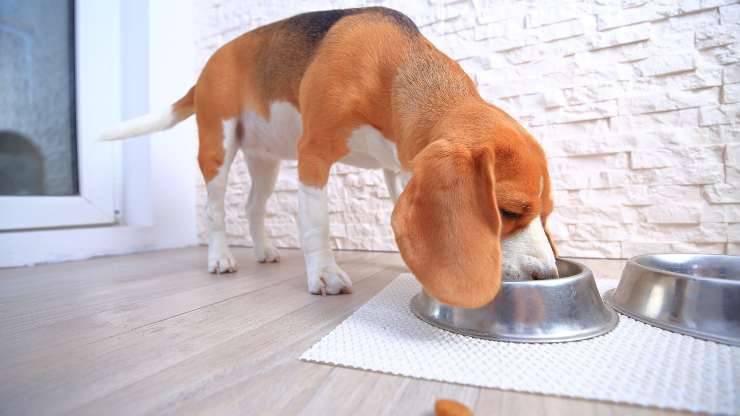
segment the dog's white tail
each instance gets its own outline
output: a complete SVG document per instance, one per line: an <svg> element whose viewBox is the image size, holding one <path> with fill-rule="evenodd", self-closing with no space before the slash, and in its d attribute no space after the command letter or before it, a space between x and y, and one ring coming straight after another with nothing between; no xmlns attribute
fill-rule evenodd
<svg viewBox="0 0 740 416"><path fill-rule="evenodd" d="M150 114L127 121L105 132L101 135L100 140L105 141L111 141L124 139L164 130L170 128L189 117L194 113L194 88L191 88L186 95L172 105L169 110L161 114Z"/></svg>

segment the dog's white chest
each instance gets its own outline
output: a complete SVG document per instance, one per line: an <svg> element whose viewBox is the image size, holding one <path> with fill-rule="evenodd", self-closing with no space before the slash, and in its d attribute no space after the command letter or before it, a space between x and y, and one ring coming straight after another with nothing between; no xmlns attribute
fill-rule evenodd
<svg viewBox="0 0 740 416"><path fill-rule="evenodd" d="M362 125L354 130L348 139L347 144L351 153L339 161L342 163L363 168L375 169L382 168L394 171L400 171L401 167L397 154L396 144L385 138L377 129L367 125Z"/></svg>

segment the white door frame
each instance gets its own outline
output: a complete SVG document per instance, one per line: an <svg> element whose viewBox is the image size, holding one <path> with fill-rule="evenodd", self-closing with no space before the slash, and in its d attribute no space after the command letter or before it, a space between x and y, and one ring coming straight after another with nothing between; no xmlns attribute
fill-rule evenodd
<svg viewBox="0 0 740 416"><path fill-rule="evenodd" d="M195 125L191 119L168 131L120 143L93 143L108 149L94 151L102 156L87 168L96 172L107 164L119 186L108 185L98 188L81 181L81 190L95 190L82 196L108 194L111 208L101 219L105 224L117 220L115 225L53 229L0 231L0 267L4 267L87 258L97 256L185 246L197 244L196 216L197 144ZM105 22L114 34L117 45L99 45L118 49L117 65L107 74L93 74L82 72L79 65L94 58L78 53L78 76L84 76L86 81L107 82L98 89L84 92L90 94L89 100L101 100L116 109L114 124L123 117L127 118L166 107L187 92L195 79L195 60L193 5L191 1L171 0L78 0L78 4L104 14L115 13L114 20ZM77 128L81 131L87 127L86 134L95 134L112 125L107 119ZM7 214L5 206L0 204L0 218ZM122 214L117 219L111 215L117 207ZM111 81L115 77L121 80L117 83Z"/></svg>
<svg viewBox="0 0 740 416"><path fill-rule="evenodd" d="M79 196L0 196L0 230L12 230L104 224L115 223L114 176L114 167L118 166L117 153L113 147L103 148L96 146L96 138L105 127L120 120L121 108L120 90L121 82L110 82L121 78L120 46L121 22L118 2L103 2L91 0L77 0L74 11L76 87L76 134L79 188ZM43 107L34 111L44 112Z"/></svg>

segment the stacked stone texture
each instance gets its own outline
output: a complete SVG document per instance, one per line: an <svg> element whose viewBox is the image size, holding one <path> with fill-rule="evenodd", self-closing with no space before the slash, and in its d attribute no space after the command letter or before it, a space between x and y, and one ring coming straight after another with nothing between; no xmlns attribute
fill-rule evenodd
<svg viewBox="0 0 740 416"><path fill-rule="evenodd" d="M732 0L609 0L552 2L488 0L465 1L274 1L210 0L196 2L199 66L220 45L247 30L303 11L375 5L391 7L408 14L435 45L458 61L479 86L482 96L512 114L538 139L548 154L556 208L548 223L562 255L604 258L624 258L647 252L695 252L740 254L740 4ZM397 250L390 225L392 206L381 172L336 165L328 185L332 242L337 249ZM296 162L284 162L277 188L268 205L268 231L278 247L298 247ZM251 245L244 208L250 180L240 155L232 168L226 202L227 228L232 244ZM206 242L205 187L199 180L199 228L201 241Z"/></svg>

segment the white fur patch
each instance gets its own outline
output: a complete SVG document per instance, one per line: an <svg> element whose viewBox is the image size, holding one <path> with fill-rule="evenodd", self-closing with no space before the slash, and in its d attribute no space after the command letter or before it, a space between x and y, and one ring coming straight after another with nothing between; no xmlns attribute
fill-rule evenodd
<svg viewBox="0 0 740 416"><path fill-rule="evenodd" d="M392 171L387 169L383 169L384 176L387 188L390 196L393 202L396 203L400 196L401 190L400 190L398 174Z"/></svg>
<svg viewBox="0 0 740 416"><path fill-rule="evenodd" d="M536 217L523 229L502 241L502 274L503 280L531 280L535 274L540 279L557 277L555 257L544 230L540 218Z"/></svg>
<svg viewBox="0 0 740 416"><path fill-rule="evenodd" d="M237 264L229 249L225 231L224 197L226 189L229 168L236 152L238 144L236 140L236 122L234 118L223 122L223 128L224 164L219 167L217 174L206 184L208 196L207 213L209 234L208 257L208 272L219 273L236 271Z"/></svg>
<svg viewBox="0 0 740 416"><path fill-rule="evenodd" d="M401 184L401 191L402 193L410 180L412 175L411 172L403 171L399 172L399 176Z"/></svg>
<svg viewBox="0 0 740 416"><path fill-rule="evenodd" d="M256 157L252 155L246 155L246 161L250 176L251 184L246 206L246 211L256 259L260 262L278 262L280 258L278 250L272 244L265 231L265 219L267 202L274 189L280 169L280 161L271 159Z"/></svg>
<svg viewBox="0 0 740 416"><path fill-rule="evenodd" d="M306 263L308 269L314 269L323 267L332 256L329 245L329 230L327 196L325 189L304 185L301 183L298 190L299 206L299 210L298 215L301 241Z"/></svg>
<svg viewBox="0 0 740 416"><path fill-rule="evenodd" d="M343 158L340 162L346 164L362 168L375 169L381 168L396 172L400 171L401 167L398 157L395 143L387 139L376 129L367 125L362 125L354 130L348 139L347 144L350 150L350 154Z"/></svg>
<svg viewBox="0 0 740 416"><path fill-rule="evenodd" d="M254 112L247 112L241 117L245 130L241 149L251 155L281 160L293 160L297 158L297 143L302 133L302 124L301 115L292 104L280 101L271 103L269 120L264 119ZM367 125L362 125L354 130L346 141L351 153L339 162L362 168L376 169L383 168L396 172L401 171L395 144L386 138L376 129Z"/></svg>
<svg viewBox="0 0 740 416"><path fill-rule="evenodd" d="M329 223L327 197L325 188L318 188L300 184L298 192L299 205L298 216L301 241L306 267L308 289L311 293L320 294L337 294L351 291L352 283L349 277L336 263L330 247L329 234Z"/></svg>
<svg viewBox="0 0 740 416"><path fill-rule="evenodd" d="M539 191L538 198L541 197L544 190L544 176L541 176L540 179L540 187Z"/></svg>
<svg viewBox="0 0 740 416"><path fill-rule="evenodd" d="M242 145L243 151L255 156L281 160L293 160L297 158L297 143L302 133L302 126L301 115L293 105L287 102L277 101L270 104L270 118L266 120L253 112L247 112L241 117L245 130Z"/></svg>
<svg viewBox="0 0 740 416"><path fill-rule="evenodd" d="M100 138L101 141L111 141L124 139L129 137L133 137L155 132L167 129L177 124L178 120L172 108L166 111L158 114L149 114L133 119L124 122L115 127L103 132Z"/></svg>

